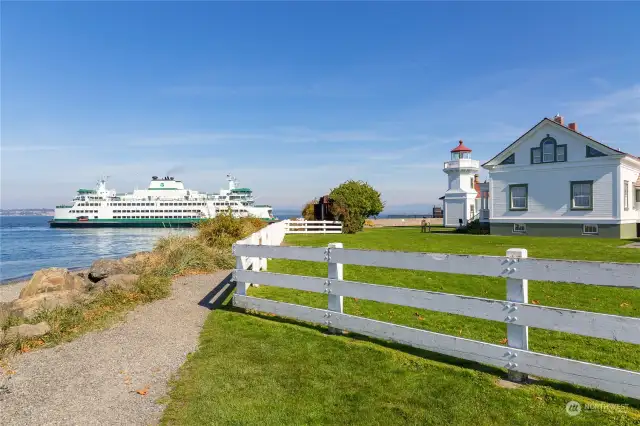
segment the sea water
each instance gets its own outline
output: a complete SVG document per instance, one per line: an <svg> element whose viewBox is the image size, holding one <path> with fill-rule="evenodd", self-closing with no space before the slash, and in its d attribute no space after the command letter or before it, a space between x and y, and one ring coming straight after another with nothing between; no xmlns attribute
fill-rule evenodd
<svg viewBox="0 0 640 426"><path fill-rule="evenodd" d="M52 217L40 216L1 216L0 221L0 284L22 278L27 278L34 272L42 268L54 267L75 268L89 266L95 259L122 257L138 251L151 250L159 238L173 234L184 235L193 234L195 230L187 228L178 229L156 228L86 228L82 229L50 228L48 222Z"/></svg>

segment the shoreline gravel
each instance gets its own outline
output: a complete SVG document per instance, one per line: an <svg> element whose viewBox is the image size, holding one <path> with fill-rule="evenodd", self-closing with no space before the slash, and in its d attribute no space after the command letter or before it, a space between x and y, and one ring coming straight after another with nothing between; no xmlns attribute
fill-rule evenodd
<svg viewBox="0 0 640 426"><path fill-rule="evenodd" d="M0 425L103 425L107 424L138 425L157 424L165 407L156 401L168 392L168 382L186 360L187 355L197 349L200 332L210 309L200 304L229 274L229 270L212 274L181 277L174 280L172 296L137 308L128 314L125 320L105 330L89 333L67 343L54 347L22 354L11 359L8 367L14 373L6 377L0 374Z"/></svg>

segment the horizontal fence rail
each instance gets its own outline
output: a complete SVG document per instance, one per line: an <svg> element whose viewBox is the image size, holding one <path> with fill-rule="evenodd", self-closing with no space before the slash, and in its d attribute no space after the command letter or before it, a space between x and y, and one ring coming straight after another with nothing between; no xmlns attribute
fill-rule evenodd
<svg viewBox="0 0 640 426"><path fill-rule="evenodd" d="M296 220L286 220L285 223L285 230L287 234L323 234L342 233L342 222L336 221L318 221Z"/></svg>
<svg viewBox="0 0 640 426"><path fill-rule="evenodd" d="M632 343L640 344L640 318L611 315L530 304L428 291L342 280L329 280L325 278L239 270L234 272L236 280L319 293L330 293L342 296L412 307L519 325L524 325L551 330Z"/></svg>
<svg viewBox="0 0 640 426"><path fill-rule="evenodd" d="M640 373L527 351L413 328L310 307L239 295L234 295L234 305L246 309L270 313L281 316L333 327L368 336L388 340L418 348L476 362L567 382L603 390L640 399Z"/></svg>
<svg viewBox="0 0 640 426"><path fill-rule="evenodd" d="M631 371L529 351L528 327L533 327L636 344L640 344L640 318L588 312L528 303L528 279L537 280L640 289L640 264L576 261L528 258L525 249L509 249L505 256L483 256L346 249L339 243L332 243L327 248L279 246L289 225L285 223L278 223L279 228L274 228L274 236L264 230L235 244L232 250L237 259L234 275L237 287L233 300L234 306L280 315L327 326L331 334L346 330L464 359L507 369L511 380L526 381L527 373L640 399L640 372ZM343 310L343 296L506 323L507 346L488 343L345 314ZM507 300L499 300L345 280L342 271L344 264L506 278ZM328 294L328 309L320 309L246 296L249 283ZM314 277L265 272L267 258L276 258L327 263L328 277ZM251 263L242 259L255 259Z"/></svg>
<svg viewBox="0 0 640 426"><path fill-rule="evenodd" d="M344 264L438 272L520 279L533 279L543 281L563 282L607 286L640 288L640 264L611 263L530 258L521 259L497 256L480 256L411 252L373 251L372 250L312 248L306 247L286 247L288 251L279 251L285 247L259 247L247 245L236 245L237 255L292 259L288 256L296 256L296 260L329 261ZM296 251L310 253L314 249L317 254L312 258L298 259ZM321 260L319 253L324 253Z"/></svg>

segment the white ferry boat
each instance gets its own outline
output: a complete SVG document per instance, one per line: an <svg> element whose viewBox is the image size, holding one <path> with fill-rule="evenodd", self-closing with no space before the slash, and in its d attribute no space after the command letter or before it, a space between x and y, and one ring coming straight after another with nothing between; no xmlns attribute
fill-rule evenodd
<svg viewBox="0 0 640 426"><path fill-rule="evenodd" d="M119 193L106 187L106 179L99 179L95 189L79 189L71 204L56 206L54 217L50 222L50 227L192 227L200 221L214 217L218 214L229 211L236 217L255 217L269 221L275 221L270 205L255 205L252 189L238 187L238 180L227 174L228 189L221 189L219 193L204 193L184 188L183 182L169 176L159 178L154 175L147 189L135 190L131 193Z"/></svg>

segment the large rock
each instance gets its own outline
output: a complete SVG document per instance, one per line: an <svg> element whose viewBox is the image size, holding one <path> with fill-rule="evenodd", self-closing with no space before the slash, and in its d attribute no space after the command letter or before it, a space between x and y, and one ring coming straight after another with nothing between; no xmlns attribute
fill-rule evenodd
<svg viewBox="0 0 640 426"><path fill-rule="evenodd" d="M49 324L45 322L41 322L35 325L29 324L22 324L17 326L9 327L4 336L6 339L10 339L12 340L19 336L25 338L31 338L43 336L51 331Z"/></svg>
<svg viewBox="0 0 640 426"><path fill-rule="evenodd" d="M61 291L40 293L30 297L17 299L12 302L9 309L9 313L19 317L30 318L36 314L39 310L51 310L57 308L71 305L80 299L84 295L80 292L67 290Z"/></svg>
<svg viewBox="0 0 640 426"><path fill-rule="evenodd" d="M93 285L92 291L97 290L105 290L114 288L118 287L127 290L132 290L140 275L132 274L114 274L116 275L111 275L99 281Z"/></svg>
<svg viewBox="0 0 640 426"><path fill-rule="evenodd" d="M137 252L120 259L127 268L129 273L141 274L145 270L154 266L158 264L159 258L155 253L151 252Z"/></svg>
<svg viewBox="0 0 640 426"><path fill-rule="evenodd" d="M37 271L32 277L29 283L21 290L19 298L22 299L29 298L36 295L44 293L50 293L64 291L69 291L82 292L88 289L88 281L81 277L71 273L67 269L61 268L49 268Z"/></svg>
<svg viewBox="0 0 640 426"><path fill-rule="evenodd" d="M99 259L92 264L88 274L90 281L97 282L112 275L121 274L128 274L130 270L129 266L125 264L122 260L116 259Z"/></svg>

